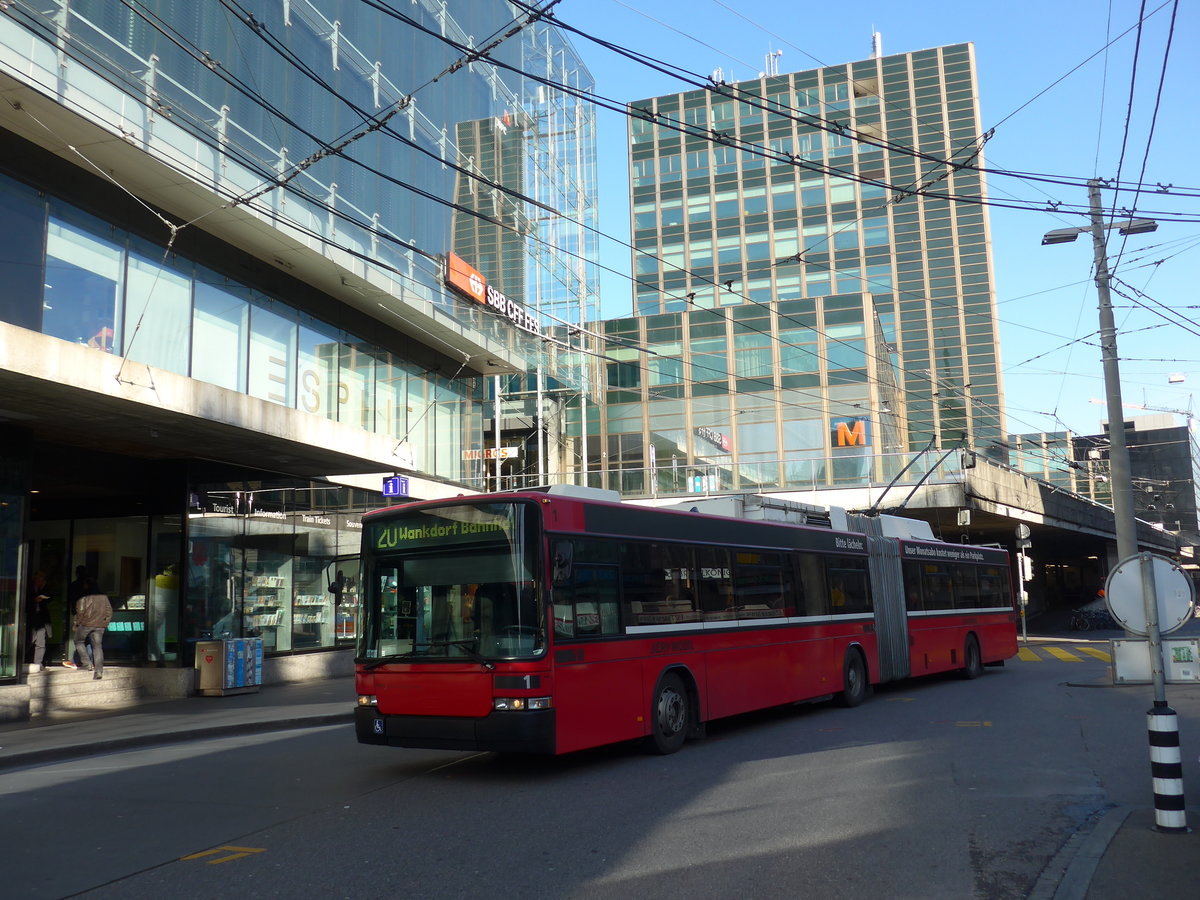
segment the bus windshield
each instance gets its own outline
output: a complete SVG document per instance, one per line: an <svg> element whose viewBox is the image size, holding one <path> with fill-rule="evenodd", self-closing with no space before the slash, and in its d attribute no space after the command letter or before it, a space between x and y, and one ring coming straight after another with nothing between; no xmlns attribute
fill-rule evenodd
<svg viewBox="0 0 1200 900"><path fill-rule="evenodd" d="M512 658L535 657L545 652L544 608L537 573L539 537L536 507L529 503L493 502L398 511L364 523L364 623L357 652L360 659L375 662Z"/></svg>

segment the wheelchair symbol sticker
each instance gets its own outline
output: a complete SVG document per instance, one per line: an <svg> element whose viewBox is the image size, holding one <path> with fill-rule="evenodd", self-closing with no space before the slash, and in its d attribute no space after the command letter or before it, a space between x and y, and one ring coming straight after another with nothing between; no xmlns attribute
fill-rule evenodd
<svg viewBox="0 0 1200 900"><path fill-rule="evenodd" d="M373 722L373 732L380 735L384 734L384 721L381 719L374 719Z"/></svg>

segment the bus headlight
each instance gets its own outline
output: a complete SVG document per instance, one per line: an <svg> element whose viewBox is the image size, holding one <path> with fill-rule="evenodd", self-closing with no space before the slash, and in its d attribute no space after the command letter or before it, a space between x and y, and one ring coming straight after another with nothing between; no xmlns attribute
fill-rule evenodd
<svg viewBox="0 0 1200 900"><path fill-rule="evenodd" d="M377 698L375 695L358 695L357 704L362 707L373 707L378 705Z"/></svg>
<svg viewBox="0 0 1200 900"><path fill-rule="evenodd" d="M531 697L503 698L494 698L493 705L493 710L502 711L539 710L549 709L552 705L550 697Z"/></svg>

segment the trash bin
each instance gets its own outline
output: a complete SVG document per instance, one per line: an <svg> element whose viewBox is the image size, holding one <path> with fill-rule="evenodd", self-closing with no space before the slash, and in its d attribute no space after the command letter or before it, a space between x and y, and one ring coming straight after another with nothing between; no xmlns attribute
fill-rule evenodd
<svg viewBox="0 0 1200 900"><path fill-rule="evenodd" d="M196 694L210 696L220 696L258 691L261 685L263 652L262 638L243 638L197 642L195 652Z"/></svg>

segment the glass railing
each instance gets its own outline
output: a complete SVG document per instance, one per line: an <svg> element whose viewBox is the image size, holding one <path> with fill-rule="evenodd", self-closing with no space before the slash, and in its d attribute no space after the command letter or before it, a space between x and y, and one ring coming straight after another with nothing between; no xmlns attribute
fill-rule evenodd
<svg viewBox="0 0 1200 900"><path fill-rule="evenodd" d="M895 489L926 483L958 483L964 479L962 455L957 452L947 453L943 450L920 454L896 453L877 456L843 456L757 461L753 463L733 463L614 468L605 471L589 470L586 474L578 471L543 474L518 470L530 461L520 458L502 461L498 478L493 462L487 474L467 481L465 486L481 491L529 489L554 484L583 484L613 490L630 499L666 496L708 495L737 492L778 491L802 491L850 487L883 488L895 481Z"/></svg>

